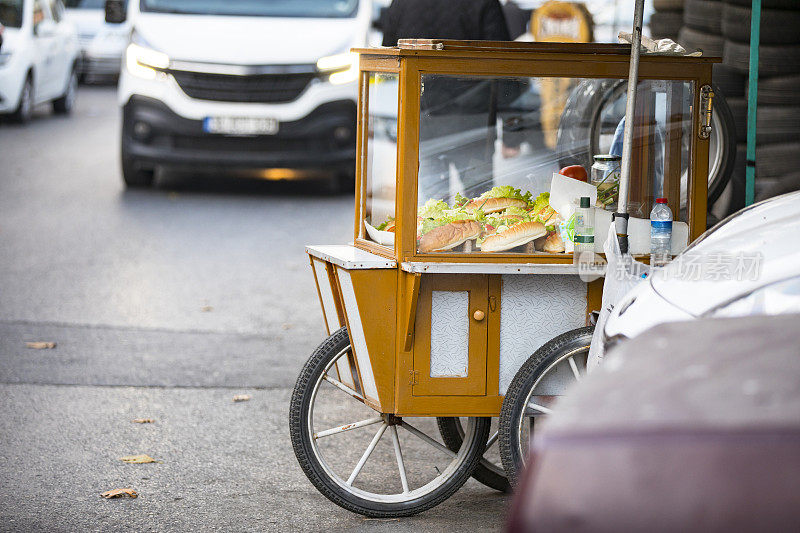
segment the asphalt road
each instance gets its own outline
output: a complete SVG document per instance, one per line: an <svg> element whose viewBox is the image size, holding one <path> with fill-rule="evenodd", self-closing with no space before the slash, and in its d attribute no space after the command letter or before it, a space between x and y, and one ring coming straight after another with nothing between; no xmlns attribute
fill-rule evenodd
<svg viewBox="0 0 800 533"><path fill-rule="evenodd" d="M325 335L304 244L348 242L353 208L351 195L327 196L316 183L272 183L193 173L160 175L156 189L144 191L124 191L118 167L119 116L113 87L81 87L74 116L57 118L43 109L27 127L0 122L0 531L255 531L260 530L491 531L500 529L508 499L471 480L449 501L419 516L401 520L368 520L334 506L314 489L297 465L287 434L288 399L300 367ZM119 487L132 487L141 495L135 500L102 500L99 493ZM164 462L144 465L122 464L119 456L146 453ZM28 341L56 342L56 349L40 350L25 348ZM251 394L250 402L233 403L235 394ZM155 418L154 424L132 424L132 418Z"/></svg>

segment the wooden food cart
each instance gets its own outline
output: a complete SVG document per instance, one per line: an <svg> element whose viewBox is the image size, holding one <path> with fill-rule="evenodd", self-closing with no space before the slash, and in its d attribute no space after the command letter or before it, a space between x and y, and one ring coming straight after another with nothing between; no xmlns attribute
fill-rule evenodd
<svg viewBox="0 0 800 533"><path fill-rule="evenodd" d="M447 41L401 41L398 47L359 50L358 150L353 242L347 245L307 246L329 336L306 362L291 399L290 424L293 447L304 472L321 492L341 507L370 516L405 516L428 509L452 495L472 473L498 435L490 435L491 417L497 417L515 374L534 352L553 337L587 324L590 313L600 307L602 280L587 282L578 275L564 230L568 217L547 199L565 153L544 143L543 107L571 104L544 100L539 93L540 81L556 78L571 89L567 98L581 98L585 81L607 80L615 92L628 74L630 48L626 45ZM705 231L708 146L710 91L712 59L669 56L641 56L630 186L631 214L645 219L656 197L666 196L684 235L673 239L673 253ZM608 108L586 119L585 131L556 132L583 145L613 150L619 129L618 102L610 98ZM543 397L557 395L584 370L586 356L573 358L566 370L550 373L544 383ZM520 228L516 241L505 232Z"/></svg>

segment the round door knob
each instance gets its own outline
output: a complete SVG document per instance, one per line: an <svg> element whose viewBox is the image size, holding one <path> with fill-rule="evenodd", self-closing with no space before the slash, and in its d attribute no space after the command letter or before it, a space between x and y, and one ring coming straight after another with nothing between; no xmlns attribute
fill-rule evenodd
<svg viewBox="0 0 800 533"><path fill-rule="evenodd" d="M481 321L485 318L485 314L484 312L480 310L476 310L473 315L474 319L477 321Z"/></svg>

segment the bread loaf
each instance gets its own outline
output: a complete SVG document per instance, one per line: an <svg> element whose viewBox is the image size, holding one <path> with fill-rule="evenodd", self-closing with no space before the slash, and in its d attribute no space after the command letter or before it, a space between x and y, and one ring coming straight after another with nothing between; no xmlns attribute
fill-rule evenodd
<svg viewBox="0 0 800 533"><path fill-rule="evenodd" d="M511 227L501 233L492 234L486 237L481 245L482 252L495 252L508 250L524 244L547 234L545 226L538 222L525 222Z"/></svg>
<svg viewBox="0 0 800 533"><path fill-rule="evenodd" d="M549 253L561 253L565 252L565 246L563 241L561 237L558 232L554 232L548 235L543 245L542 250Z"/></svg>
<svg viewBox="0 0 800 533"><path fill-rule="evenodd" d="M419 251L423 253L447 250L451 249L463 243L467 240L477 238L481 232L481 225L477 222L473 220L461 220L437 227L426 233L421 237L419 245Z"/></svg>
<svg viewBox="0 0 800 533"><path fill-rule="evenodd" d="M464 205L464 209L471 213L480 208L485 214L502 211L507 208L512 207L524 208L529 205L524 200L512 198L475 198Z"/></svg>

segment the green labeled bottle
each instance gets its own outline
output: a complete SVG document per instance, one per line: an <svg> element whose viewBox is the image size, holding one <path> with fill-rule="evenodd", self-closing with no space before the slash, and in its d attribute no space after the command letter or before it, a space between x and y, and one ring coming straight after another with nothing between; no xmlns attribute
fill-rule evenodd
<svg viewBox="0 0 800 533"><path fill-rule="evenodd" d="M594 253L594 225L595 219L594 214L594 210L590 205L590 197L580 197L580 206L575 210L574 229L574 254L575 258L586 252Z"/></svg>

